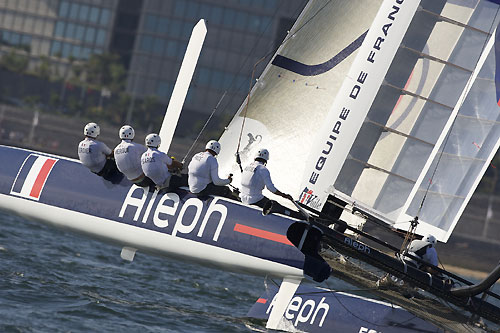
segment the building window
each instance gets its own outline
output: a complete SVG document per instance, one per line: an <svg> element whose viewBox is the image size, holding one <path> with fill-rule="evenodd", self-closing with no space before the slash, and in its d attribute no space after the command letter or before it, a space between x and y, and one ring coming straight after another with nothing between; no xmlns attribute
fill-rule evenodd
<svg viewBox="0 0 500 333"><path fill-rule="evenodd" d="M81 55L82 59L88 60L90 57L91 52L90 48L86 47L85 46L82 50L82 51Z"/></svg>
<svg viewBox="0 0 500 333"><path fill-rule="evenodd" d="M79 40L83 40L84 39L85 31L85 27L82 25L76 25L75 38L75 39Z"/></svg>
<svg viewBox="0 0 500 333"><path fill-rule="evenodd" d="M186 51L187 47L188 46L183 43L180 43L178 49L178 53L177 58L182 60Z"/></svg>
<svg viewBox="0 0 500 333"><path fill-rule="evenodd" d="M53 41L51 46L50 55L53 56L59 56L61 53L61 43L57 41Z"/></svg>
<svg viewBox="0 0 500 333"><path fill-rule="evenodd" d="M220 7L215 6L211 8L210 18L214 24L222 24L223 22L223 9Z"/></svg>
<svg viewBox="0 0 500 333"><path fill-rule="evenodd" d="M187 5L187 12L186 16L194 18L198 18L198 14L199 6L197 2L188 2Z"/></svg>
<svg viewBox="0 0 500 333"><path fill-rule="evenodd" d="M101 14L100 20L100 24L103 25L107 26L109 24L111 13L109 9L102 9Z"/></svg>
<svg viewBox="0 0 500 333"><path fill-rule="evenodd" d="M69 23L67 25L66 34L65 32L65 37L70 38L74 38L75 30L75 24Z"/></svg>
<svg viewBox="0 0 500 333"><path fill-rule="evenodd" d="M28 35L22 35L21 40L21 45L28 46L32 45L31 44L32 36Z"/></svg>
<svg viewBox="0 0 500 333"><path fill-rule="evenodd" d="M70 9L69 16L71 19L76 19L78 18L79 4L75 3L71 3Z"/></svg>
<svg viewBox="0 0 500 333"><path fill-rule="evenodd" d="M245 12L240 11L236 13L236 18L235 22L237 27L243 30L244 30L247 28L247 24L249 17L249 15Z"/></svg>
<svg viewBox="0 0 500 333"><path fill-rule="evenodd" d="M106 40L106 31L103 29L99 29L97 32L96 40L96 44L99 45L104 45Z"/></svg>
<svg viewBox="0 0 500 333"><path fill-rule="evenodd" d="M71 48L71 44L67 43L63 43L62 45L62 49L61 54L63 58L68 58L70 54Z"/></svg>
<svg viewBox="0 0 500 333"><path fill-rule="evenodd" d="M177 0L175 4L174 13L175 16L179 17L183 17L186 15L184 15L186 8L186 2L183 0Z"/></svg>
<svg viewBox="0 0 500 333"><path fill-rule="evenodd" d="M64 35L65 23L61 21L58 21L56 24L54 32L54 35L58 37L63 37Z"/></svg>
<svg viewBox="0 0 500 333"><path fill-rule="evenodd" d="M75 45L74 47L73 45L72 52L72 56L77 59L80 59L81 55L81 47L77 45Z"/></svg>
<svg viewBox="0 0 500 333"><path fill-rule="evenodd" d="M173 89L173 85L171 82L167 81L159 81L157 85L156 92L157 95L164 98L167 98L171 96Z"/></svg>
<svg viewBox="0 0 500 333"><path fill-rule="evenodd" d="M183 25L182 33L182 37L186 39L190 39L189 38L194 27L194 24L191 22L185 22Z"/></svg>
<svg viewBox="0 0 500 333"><path fill-rule="evenodd" d="M263 2L263 4L261 6L263 5L268 8L272 9L276 8L277 4L276 0L266 0L261 2Z"/></svg>
<svg viewBox="0 0 500 333"><path fill-rule="evenodd" d="M88 27L85 34L85 41L89 43L93 43L95 38L95 32L96 32L95 28Z"/></svg>
<svg viewBox="0 0 500 333"><path fill-rule="evenodd" d="M91 7L90 12L89 21L93 23L97 23L99 18L99 8L95 7Z"/></svg>
<svg viewBox="0 0 500 333"><path fill-rule="evenodd" d="M236 15L236 12L233 10L229 8L225 8L224 11L223 17L224 17L223 22L226 26L227 25L231 27L234 26L234 19Z"/></svg>
<svg viewBox="0 0 500 333"><path fill-rule="evenodd" d="M69 13L69 3L65 1L62 1L59 8L59 16L62 17L68 17Z"/></svg>
<svg viewBox="0 0 500 333"><path fill-rule="evenodd" d="M210 70L204 67L201 67L198 72L198 84L203 85L209 86L210 78Z"/></svg>
<svg viewBox="0 0 500 333"><path fill-rule="evenodd" d="M213 70L212 72L211 81L211 86L214 88L221 88L223 85L224 81L224 77L223 72L217 70Z"/></svg>
<svg viewBox="0 0 500 333"><path fill-rule="evenodd" d="M168 31L168 24L169 22L167 18L162 17L158 19L158 23L156 31L159 33L167 33Z"/></svg>
<svg viewBox="0 0 500 333"><path fill-rule="evenodd" d="M10 42L12 45L16 45L20 44L20 38L21 38L20 34L12 32L10 38Z"/></svg>
<svg viewBox="0 0 500 333"><path fill-rule="evenodd" d="M83 21L87 21L89 12L89 6L85 5L81 5L80 7L79 16L79 20Z"/></svg>
<svg viewBox="0 0 500 333"><path fill-rule="evenodd" d="M169 35L169 36L179 38L181 33L181 27L182 21L178 20L173 20L170 26Z"/></svg>
<svg viewBox="0 0 500 333"><path fill-rule="evenodd" d="M166 55L169 57L175 58L177 55L178 43L175 41L170 40L168 41L167 42Z"/></svg>
<svg viewBox="0 0 500 333"><path fill-rule="evenodd" d="M144 26L144 30L149 31L147 32L152 32L156 31L157 21L157 16L149 14L148 13L145 17Z"/></svg>
<svg viewBox="0 0 500 333"><path fill-rule="evenodd" d="M141 41L140 46L142 51L150 53L152 48L152 38L151 36L143 35L141 39Z"/></svg>
<svg viewBox="0 0 500 333"><path fill-rule="evenodd" d="M231 87L231 83L232 84L235 77L234 75L230 73L226 73L224 76L224 81L223 86L224 88L228 88Z"/></svg>
<svg viewBox="0 0 500 333"><path fill-rule="evenodd" d="M203 4L203 2L200 6L200 17L204 18L208 18L210 14L210 6L207 4Z"/></svg>
<svg viewBox="0 0 500 333"><path fill-rule="evenodd" d="M162 55L165 47L165 40L160 38L154 38L153 45L153 53L157 55Z"/></svg>

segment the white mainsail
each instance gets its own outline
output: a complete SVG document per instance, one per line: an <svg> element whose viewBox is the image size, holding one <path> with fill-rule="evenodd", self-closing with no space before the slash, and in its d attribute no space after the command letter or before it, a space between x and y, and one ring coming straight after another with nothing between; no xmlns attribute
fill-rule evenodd
<svg viewBox="0 0 500 333"><path fill-rule="evenodd" d="M241 137L240 155L244 166L261 146L270 150L270 160L268 164L274 182L279 190L293 194L297 198L300 191L300 180L305 168L304 162L312 146L314 137L324 120L364 37L382 1L382 0L339 1L315 0L308 3L274 57L252 89L247 110L244 102L220 139L222 150L218 158L221 172L233 173L237 185L240 172L235 160L235 155L243 121L244 125Z"/></svg>
<svg viewBox="0 0 500 333"><path fill-rule="evenodd" d="M488 1L458 1L428 0L421 2L386 76L351 149L339 175L335 180L333 192L353 202L358 202L372 208L374 212L382 215L386 221L401 229L407 229L415 216L419 217L418 234L433 233L440 241L447 241L461 214L498 147L500 135L498 124L498 110L495 82L494 28L498 25L498 5Z"/></svg>

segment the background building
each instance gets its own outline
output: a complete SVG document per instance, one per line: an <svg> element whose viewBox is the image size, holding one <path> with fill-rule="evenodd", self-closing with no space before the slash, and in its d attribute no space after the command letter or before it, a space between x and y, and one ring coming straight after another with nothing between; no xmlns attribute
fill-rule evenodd
<svg viewBox="0 0 500 333"><path fill-rule="evenodd" d="M29 58L28 70L37 71L46 57L65 81L76 75L72 70L74 66L89 61L92 55L108 53L118 54L126 72L124 88L131 96L124 121L132 122L143 115L135 106L135 100L154 96L159 103L167 106L192 29L199 19L203 18L207 21L208 32L195 75L185 105L180 134L186 135L193 130L193 119L203 123L226 90L227 94L221 104L221 109L231 114L236 111L248 92L254 64L265 55L272 56L305 4L305 0L237 0L231 1L211 0L28 0L0 0L0 32L1 40L0 55L12 52ZM114 92L102 87L99 105ZM261 72L267 60L256 68L256 77ZM58 97L65 99L67 92L62 88ZM86 98L87 91L82 89L82 99ZM158 117L151 117L152 122Z"/></svg>

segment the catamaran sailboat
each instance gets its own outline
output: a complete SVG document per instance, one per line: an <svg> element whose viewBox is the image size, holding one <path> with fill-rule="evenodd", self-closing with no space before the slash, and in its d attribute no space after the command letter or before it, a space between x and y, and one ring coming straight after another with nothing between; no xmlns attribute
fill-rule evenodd
<svg viewBox="0 0 500 333"><path fill-rule="evenodd" d="M277 214L263 215L259 208L246 206L235 200L216 196L198 197L183 189L172 191L137 187L122 177L104 179L91 173L76 160L12 147L0 146L0 156L5 163L0 170L0 208L120 245L122 258L133 261L136 251L181 258L225 269L283 279L275 295L266 295L266 327L275 329L316 331L310 325L326 320L329 325L316 327L348 327L358 332L371 329L401 331L409 312L420 318L404 329L412 331L438 327L458 331L466 325L488 329L500 326L500 308L487 300L500 297L488 290L500 276L500 267L477 285L436 267L443 277L429 274L407 264L405 247L394 246L361 230L364 224L374 222L380 229L405 233L407 240L430 232L445 243L499 146L497 69L497 34L499 2L487 0L361 0L355 1L311 0L305 8L220 139L223 149L219 157L220 172L233 173L238 185L239 161L244 165L261 146L272 152L268 166L277 186L298 200L290 205L303 213L304 221ZM371 294L402 306L371 328L353 319L360 316L352 312L343 317L326 316L326 304L340 295L321 289L326 300L318 299L318 307L313 309L309 299L298 305L299 286L304 277L319 283L332 276L372 290ZM206 32L203 20L194 29L160 132L164 152L168 150ZM354 295L346 295L352 304L381 313L394 307ZM410 295L378 283L383 276L407 285Z"/></svg>

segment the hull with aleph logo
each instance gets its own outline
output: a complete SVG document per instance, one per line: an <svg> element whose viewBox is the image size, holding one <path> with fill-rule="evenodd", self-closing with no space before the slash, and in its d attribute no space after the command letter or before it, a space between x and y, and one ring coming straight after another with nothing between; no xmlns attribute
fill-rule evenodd
<svg viewBox="0 0 500 333"><path fill-rule="evenodd" d="M382 332L386 333L433 332L442 332L443 330L396 305L385 302L343 292L339 292L321 288L301 285L290 302L284 314L282 325L283 330L293 332L346 332L375 333ZM248 312L247 317L267 320L276 301L277 287L269 283L269 287Z"/></svg>
<svg viewBox="0 0 500 333"><path fill-rule="evenodd" d="M260 209L246 206L237 201L219 197L198 198L184 190L155 192L135 186L122 177L106 180L92 173L75 160L0 145L0 157L4 162L0 171L0 208L63 228L149 253L181 258L229 270L262 275L302 277L305 257L286 237L287 228L295 221L278 216L262 216Z"/></svg>

